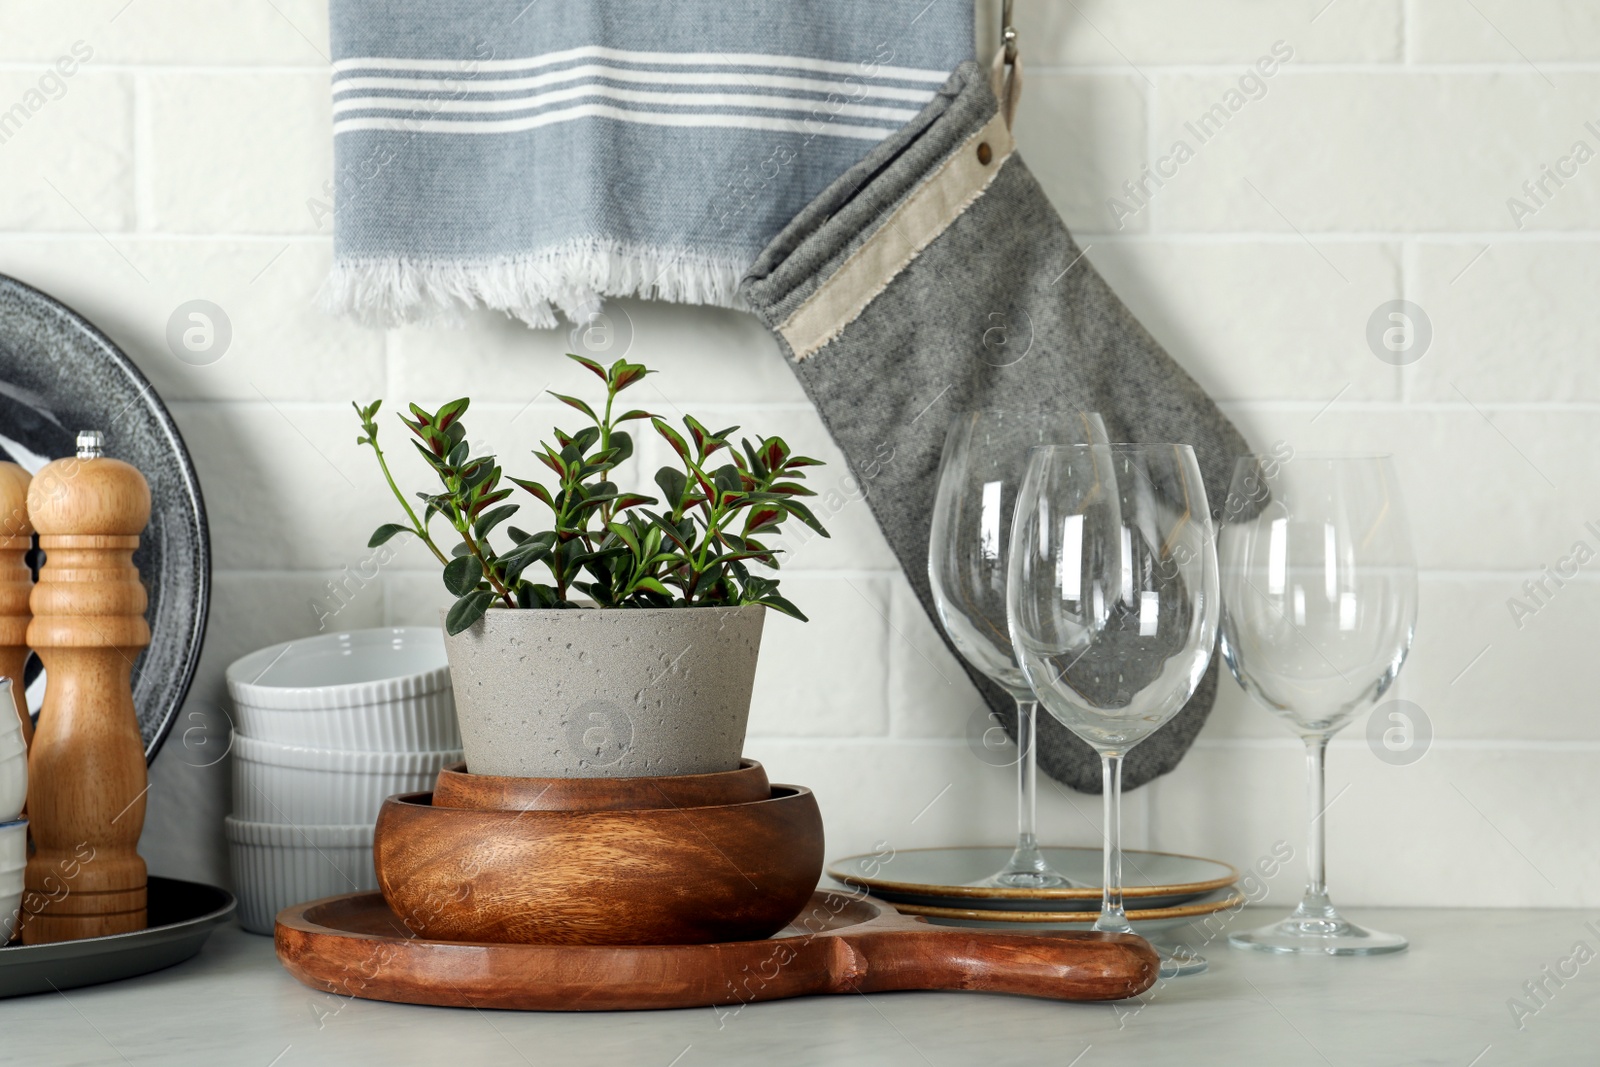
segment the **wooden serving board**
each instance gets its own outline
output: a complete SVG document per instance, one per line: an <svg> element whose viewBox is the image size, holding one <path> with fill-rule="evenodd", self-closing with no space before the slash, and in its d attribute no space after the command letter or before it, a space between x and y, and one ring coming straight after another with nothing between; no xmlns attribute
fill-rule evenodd
<svg viewBox="0 0 1600 1067"><path fill-rule="evenodd" d="M816 994L902 990L972 990L1081 1001L1117 1000L1143 993L1157 979L1158 954L1138 936L1071 931L1021 934L932 926L870 898L818 891L792 925L768 940L701 945L609 946L451 942L426 940L412 934L376 892L348 894L286 908L276 917L276 954L287 970L305 984L335 994L402 1003L529 1010L638 1010L730 1005Z"/></svg>

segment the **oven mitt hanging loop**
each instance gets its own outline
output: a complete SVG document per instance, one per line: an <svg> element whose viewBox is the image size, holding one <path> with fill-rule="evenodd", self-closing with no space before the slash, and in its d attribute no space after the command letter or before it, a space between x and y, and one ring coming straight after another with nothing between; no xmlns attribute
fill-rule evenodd
<svg viewBox="0 0 1600 1067"><path fill-rule="evenodd" d="M929 526L945 429L954 413L977 408L1053 406L1102 414L1112 441L1190 443L1196 451L1215 516L1220 510L1234 457L1248 450L1243 439L1192 379L1165 354L1088 263L1013 146L1008 121L1020 92L1020 65L997 63L1005 109L976 62L965 62L921 113L816 198L771 242L741 284L742 297L773 333L839 447L924 609L935 619L927 572ZM1209 712L1218 684L1215 656L1196 693L1174 719L1129 753L1123 781L1132 788L1172 769L1186 752ZM1098 793L1101 779L1097 754L1049 716L1041 716L1039 763L1049 775L1078 790ZM1015 720L1012 698L962 661L988 705L1007 722Z"/></svg>
<svg viewBox="0 0 1600 1067"><path fill-rule="evenodd" d="M990 76L991 91L997 100L1000 112L1008 129L1013 128L1016 110L1021 98L1023 83L1023 63L1020 51L1016 49L1013 41L1008 59L1008 48L1004 45L998 49L991 65Z"/></svg>

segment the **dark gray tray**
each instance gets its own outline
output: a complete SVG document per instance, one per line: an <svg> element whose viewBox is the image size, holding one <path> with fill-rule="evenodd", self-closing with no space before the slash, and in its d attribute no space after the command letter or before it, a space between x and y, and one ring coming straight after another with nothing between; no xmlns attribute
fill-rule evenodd
<svg viewBox="0 0 1600 1067"><path fill-rule="evenodd" d="M147 759L152 761L179 712L199 660L209 603L210 557L205 511L196 474L176 425L145 377L106 335L66 305L12 278L0 274L0 459L17 461L26 467L74 454L76 433L87 428L106 432L106 454L131 463L148 479L153 503L150 524L133 558L149 596L148 618L153 640L134 663L133 696ZM35 656L27 673L30 683L39 667Z"/></svg>
<svg viewBox="0 0 1600 1067"><path fill-rule="evenodd" d="M138 932L35 946L16 945L0 948L0 998L82 987L146 974L184 961L198 954L213 928L232 919L236 906L233 895L221 889L197 883L151 876L148 883L149 927Z"/></svg>

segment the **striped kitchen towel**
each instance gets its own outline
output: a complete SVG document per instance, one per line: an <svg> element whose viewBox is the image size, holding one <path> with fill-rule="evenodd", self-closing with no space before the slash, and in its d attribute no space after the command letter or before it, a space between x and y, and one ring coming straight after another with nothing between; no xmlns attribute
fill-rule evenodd
<svg viewBox="0 0 1600 1067"><path fill-rule="evenodd" d="M923 108L972 48L972 0L372 0L332 0L335 261L325 292L333 308L377 325L451 317L474 306L503 310L536 327L555 326L555 308L577 322L604 297L622 295L738 307L737 283L769 241L812 199Z"/></svg>

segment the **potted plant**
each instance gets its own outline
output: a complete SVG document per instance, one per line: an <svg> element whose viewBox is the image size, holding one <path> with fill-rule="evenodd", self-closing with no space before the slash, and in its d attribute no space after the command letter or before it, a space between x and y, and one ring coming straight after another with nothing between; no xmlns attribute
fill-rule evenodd
<svg viewBox="0 0 1600 1067"><path fill-rule="evenodd" d="M765 608L806 619L779 591L777 578L750 569L777 570L779 551L765 543L791 517L828 536L801 498L810 495L802 468L819 465L775 437L729 443L738 426L712 432L690 415L683 418L684 433L643 409L617 410L617 396L652 372L621 359L610 367L570 354L605 383L604 405L599 412L581 398L552 394L591 422L574 434L559 430L533 454L549 469L544 481L506 476L493 455L471 456L464 420L470 400L457 399L430 413L414 404L403 421L442 489L420 494L421 517L396 484L378 440L379 400L357 408L363 434L408 521L379 526L369 548L404 532L416 535L442 564L444 585L457 599L443 614L460 728L469 769L476 773L530 777L617 777L706 773L736 769L742 751ZM621 491L609 478L635 451L626 424L646 421L669 443L679 462L655 473L662 499ZM509 523L522 505L509 500L519 488L550 511L548 528L529 532ZM454 534L443 549L431 533L435 519L445 520Z"/></svg>

